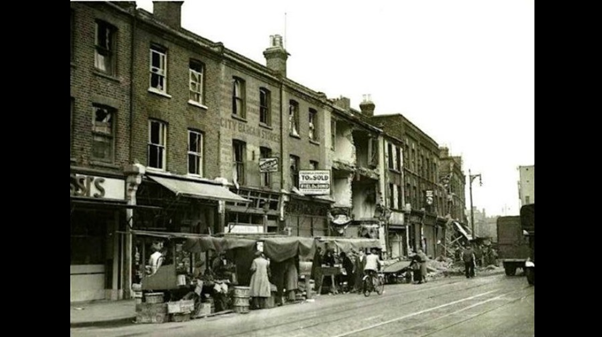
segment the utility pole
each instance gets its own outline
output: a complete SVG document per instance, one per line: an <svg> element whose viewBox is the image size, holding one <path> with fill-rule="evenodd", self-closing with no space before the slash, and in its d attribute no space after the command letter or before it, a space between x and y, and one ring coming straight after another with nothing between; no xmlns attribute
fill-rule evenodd
<svg viewBox="0 0 602 337"><path fill-rule="evenodd" d="M472 183L474 179L479 178L480 186L482 186L482 181L481 174L478 174L472 175L470 169L469 170L469 181L470 201L470 208L471 222L471 226L473 238L475 238L474 217L473 205L472 190Z"/></svg>

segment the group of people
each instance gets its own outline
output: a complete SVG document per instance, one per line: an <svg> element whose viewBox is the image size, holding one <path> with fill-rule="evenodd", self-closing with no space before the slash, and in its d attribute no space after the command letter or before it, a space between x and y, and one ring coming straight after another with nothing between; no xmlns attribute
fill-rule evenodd
<svg viewBox="0 0 602 337"><path fill-rule="evenodd" d="M366 253L362 250L351 249L348 254L342 251L337 258L334 253L334 249L328 247L322 256L322 250L319 246L312 264L311 278L314 279L316 289L320 289L322 278L322 267L335 267L335 265L341 265L344 273L335 276L333 285L331 279L325 279L329 287L329 293L333 294L337 294L340 288L343 292L362 293L362 280L365 275L380 271L383 265L376 249L371 249Z"/></svg>

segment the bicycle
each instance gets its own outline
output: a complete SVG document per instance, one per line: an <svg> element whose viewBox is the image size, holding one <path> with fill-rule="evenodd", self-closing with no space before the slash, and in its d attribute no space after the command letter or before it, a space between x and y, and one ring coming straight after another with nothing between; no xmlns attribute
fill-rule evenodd
<svg viewBox="0 0 602 337"><path fill-rule="evenodd" d="M385 282L383 273L378 273L371 270L368 274L364 276L363 281L363 292L365 297L371 296L370 295L373 290L380 296L384 291L384 286Z"/></svg>

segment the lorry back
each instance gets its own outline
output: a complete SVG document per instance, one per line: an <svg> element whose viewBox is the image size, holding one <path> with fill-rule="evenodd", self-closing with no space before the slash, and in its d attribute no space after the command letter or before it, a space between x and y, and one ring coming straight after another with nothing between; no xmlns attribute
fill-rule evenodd
<svg viewBox="0 0 602 337"><path fill-rule="evenodd" d="M520 216L500 216L497 220L498 257L502 260L506 275L511 276L515 274L517 268L523 269L526 262L530 254L529 244L523 233Z"/></svg>

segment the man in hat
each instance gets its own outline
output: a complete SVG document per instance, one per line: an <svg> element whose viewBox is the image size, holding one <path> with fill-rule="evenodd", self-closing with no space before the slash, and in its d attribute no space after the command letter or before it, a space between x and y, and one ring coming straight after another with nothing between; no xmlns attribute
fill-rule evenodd
<svg viewBox="0 0 602 337"><path fill-rule="evenodd" d="M465 272L466 278L470 278L475 276L475 271L474 269L476 261L474 250L470 244L466 244L466 245L462 252L462 257L464 264L465 268Z"/></svg>

